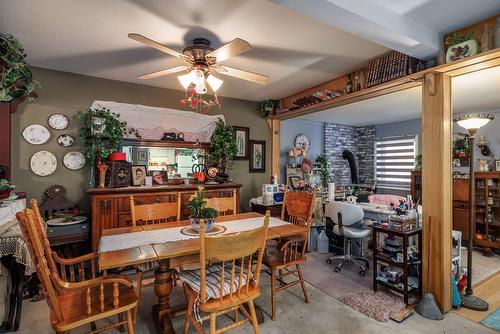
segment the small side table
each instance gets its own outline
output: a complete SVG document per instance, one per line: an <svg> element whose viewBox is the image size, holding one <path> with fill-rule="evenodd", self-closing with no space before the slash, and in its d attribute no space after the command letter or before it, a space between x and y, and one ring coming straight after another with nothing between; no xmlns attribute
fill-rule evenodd
<svg viewBox="0 0 500 334"><path fill-rule="evenodd" d="M408 305L409 295L414 294L421 298L422 293L422 229L420 228L406 231L389 229L383 228L379 226L372 226L373 258L373 290L377 292L378 285L382 285L399 293L403 294L405 304ZM379 233L402 238L403 243L402 247L403 257L403 263L392 260L390 256L383 253L379 248L377 236ZM379 262L395 267L401 268L403 271L403 288L391 283L382 281L378 279L378 266ZM408 254L409 238L417 235L418 241L418 249L420 257L420 260L416 262L408 262ZM409 267L413 265L418 266L419 278L418 288L410 288L408 284Z"/></svg>
<svg viewBox="0 0 500 334"><path fill-rule="evenodd" d="M272 217L281 217L282 208L283 204L277 204L267 205L251 203L251 211L259 213L265 215L267 210L269 210Z"/></svg>

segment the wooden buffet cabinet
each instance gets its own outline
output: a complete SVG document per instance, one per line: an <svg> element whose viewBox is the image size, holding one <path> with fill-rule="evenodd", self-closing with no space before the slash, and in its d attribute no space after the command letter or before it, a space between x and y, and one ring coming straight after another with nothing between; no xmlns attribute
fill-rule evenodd
<svg viewBox="0 0 500 334"><path fill-rule="evenodd" d="M180 185L167 185L169 186L145 187L105 188L92 188L87 191L91 197L92 223L92 250L97 252L101 234L103 229L110 229L131 226L130 205L130 195L133 195L136 200L142 204L169 202L175 201L176 194L181 193L181 219L189 219L189 212L185 204L196 190L199 185L192 185L188 186ZM229 183L224 184L210 185L204 185L207 197L215 197L232 196L233 192L236 191L236 202L239 203L239 195L241 184ZM236 211L240 212L238 206Z"/></svg>

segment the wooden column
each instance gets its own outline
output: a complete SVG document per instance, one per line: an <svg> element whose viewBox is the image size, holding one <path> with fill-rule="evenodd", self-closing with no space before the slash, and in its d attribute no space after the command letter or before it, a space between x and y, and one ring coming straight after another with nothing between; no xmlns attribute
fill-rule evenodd
<svg viewBox="0 0 500 334"><path fill-rule="evenodd" d="M423 292L432 292L442 312L448 312L451 308L451 260L452 200L452 175L451 146L452 124L451 89L451 77L442 73L430 73L425 76L423 85L422 146L422 159L423 223Z"/></svg>
<svg viewBox="0 0 500 334"><path fill-rule="evenodd" d="M270 144L271 164L271 168L270 175L278 175L278 181L280 178L280 171L281 163L280 154L281 156L280 147L280 119L267 119L268 124L270 132L269 139ZM281 182L285 182L282 179Z"/></svg>

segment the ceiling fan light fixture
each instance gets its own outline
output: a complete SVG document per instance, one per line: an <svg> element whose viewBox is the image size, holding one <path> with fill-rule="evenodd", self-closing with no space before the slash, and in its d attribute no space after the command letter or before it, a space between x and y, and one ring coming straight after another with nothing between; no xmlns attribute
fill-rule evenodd
<svg viewBox="0 0 500 334"><path fill-rule="evenodd" d="M190 73L191 81L197 86L201 85L204 83L205 79L203 71L199 70L192 70Z"/></svg>
<svg viewBox="0 0 500 334"><path fill-rule="evenodd" d="M196 93L201 95L207 93L207 88L205 84L205 81L201 81L201 83L195 85L195 91Z"/></svg>
<svg viewBox="0 0 500 334"><path fill-rule="evenodd" d="M217 92L223 83L223 80L220 79L210 74L206 79L206 80L211 88L214 92Z"/></svg>
<svg viewBox="0 0 500 334"><path fill-rule="evenodd" d="M177 76L178 79L182 86L186 89L190 86L192 82L192 78L191 73L187 73L187 74Z"/></svg>

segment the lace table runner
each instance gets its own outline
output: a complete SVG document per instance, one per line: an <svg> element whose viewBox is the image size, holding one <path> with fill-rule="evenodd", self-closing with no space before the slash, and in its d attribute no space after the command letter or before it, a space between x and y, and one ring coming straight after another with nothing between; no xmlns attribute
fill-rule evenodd
<svg viewBox="0 0 500 334"><path fill-rule="evenodd" d="M174 227L162 229L120 234L100 237L99 253L132 248L140 246L159 244L169 242L199 238L196 236L183 235L180 230L184 227ZM226 229L225 234L246 231L258 228L263 225L264 217L256 217L254 218L249 218L222 222L217 224L223 225ZM271 217L269 227L275 227L290 224L277 218Z"/></svg>

